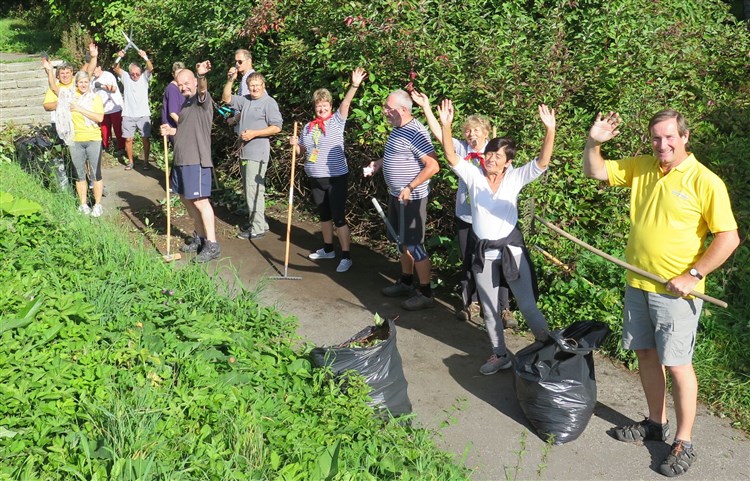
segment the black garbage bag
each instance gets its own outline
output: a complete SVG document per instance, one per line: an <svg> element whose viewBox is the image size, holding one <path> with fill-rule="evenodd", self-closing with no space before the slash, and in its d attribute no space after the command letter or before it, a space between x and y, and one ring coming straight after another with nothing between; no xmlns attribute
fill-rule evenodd
<svg viewBox="0 0 750 481"><path fill-rule="evenodd" d="M554 445L576 440L585 429L593 413L597 398L593 350L599 347L610 333L608 326L602 322L588 321L578 321L564 329L553 332L546 343L536 342L518 352L514 361L515 387L517 398L523 411L541 439L547 441L552 435Z"/></svg>
<svg viewBox="0 0 750 481"><path fill-rule="evenodd" d="M312 361L317 367L329 366L336 375L352 370L358 372L371 388L370 395L372 399L371 405L377 409L387 409L393 417L411 413L412 406L407 393L407 382L403 371L402 360L397 348L395 323L389 319L382 327L371 326L359 332L346 341L334 347L316 347L311 352ZM369 347L347 347L354 342L373 337L379 337L382 341Z"/></svg>
<svg viewBox="0 0 750 481"><path fill-rule="evenodd" d="M38 175L43 180L45 187L61 190L65 190L70 184L66 157L67 149L64 145L57 142L43 129L39 129L31 134L17 139L14 143L17 159L22 169L33 175Z"/></svg>

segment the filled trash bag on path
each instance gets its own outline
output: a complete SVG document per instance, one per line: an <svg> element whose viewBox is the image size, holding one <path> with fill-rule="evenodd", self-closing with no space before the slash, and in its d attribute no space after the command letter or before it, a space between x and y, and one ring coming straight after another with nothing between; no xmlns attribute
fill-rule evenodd
<svg viewBox="0 0 750 481"><path fill-rule="evenodd" d="M56 144L46 131L42 129L38 129L32 134L16 139L14 143L17 159L22 169L31 174L40 176L44 182L45 187L63 191L70 185L65 156L67 149L64 145Z"/></svg>
<svg viewBox="0 0 750 481"><path fill-rule="evenodd" d="M599 347L610 333L608 326L602 322L579 321L562 330L554 331L546 343L536 342L518 352L514 359L515 389L521 408L541 439L547 441L552 435L554 444L562 444L577 439L585 429L593 413L597 398L597 391L594 367L593 350Z"/></svg>
<svg viewBox="0 0 750 481"><path fill-rule="evenodd" d="M317 367L329 366L336 375L352 370L357 371L371 388L372 407L386 409L395 417L412 412L412 406L407 393L407 382L404 375L401 357L397 349L396 330L393 320L389 320L380 327L369 326L337 346L329 347L315 347L311 353L312 361ZM354 343L365 347L351 347ZM373 339L379 342L373 343Z"/></svg>

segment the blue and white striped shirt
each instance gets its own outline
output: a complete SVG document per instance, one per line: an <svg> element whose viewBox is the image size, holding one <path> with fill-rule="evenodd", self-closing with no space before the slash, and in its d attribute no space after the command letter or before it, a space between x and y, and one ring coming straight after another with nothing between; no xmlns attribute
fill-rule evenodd
<svg viewBox="0 0 750 481"><path fill-rule="evenodd" d="M398 196L403 189L418 176L425 166L421 159L425 156L435 152L427 129L417 119L413 119L402 127L393 127L385 146L383 168L384 177L391 195ZM415 200L427 197L429 193L429 179L415 188L411 193L410 199Z"/></svg>
<svg viewBox="0 0 750 481"><path fill-rule="evenodd" d="M346 121L337 110L333 116L325 121L325 134L323 134L317 126L309 130L309 124L304 125L300 141L305 148L307 159L304 166L306 174L313 178L326 178L339 176L349 173L344 151L344 130Z"/></svg>

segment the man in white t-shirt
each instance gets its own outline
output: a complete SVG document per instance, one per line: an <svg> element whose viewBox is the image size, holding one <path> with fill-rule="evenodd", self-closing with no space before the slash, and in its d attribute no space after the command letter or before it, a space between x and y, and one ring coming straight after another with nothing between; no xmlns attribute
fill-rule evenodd
<svg viewBox="0 0 750 481"><path fill-rule="evenodd" d="M97 62L91 83L94 92L98 94L102 100L104 107L104 119L100 126L102 134L102 143L105 150L109 150L110 142L114 135L116 139L116 150L121 151L125 151L125 141L122 134L122 118L123 98L115 77L111 72L102 69L100 62Z"/></svg>
<svg viewBox="0 0 750 481"><path fill-rule="evenodd" d="M146 63L146 70L142 71L141 67L136 63L130 63L127 73L120 67L120 62L126 53L122 49L118 54L115 65L114 72L119 78L123 85L123 93L124 101L122 113L122 132L125 139L125 148L128 159L128 165L124 168L129 171L134 167L133 156L133 141L136 131L140 132L143 144L144 170L149 170L150 138L151 126L148 96L148 84L152 76L153 66L145 51L139 49L138 54Z"/></svg>

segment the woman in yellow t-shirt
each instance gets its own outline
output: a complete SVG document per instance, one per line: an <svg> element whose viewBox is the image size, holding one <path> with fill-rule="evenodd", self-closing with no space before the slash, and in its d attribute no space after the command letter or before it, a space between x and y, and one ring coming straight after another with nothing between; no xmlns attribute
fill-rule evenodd
<svg viewBox="0 0 750 481"><path fill-rule="evenodd" d="M80 71L74 76L75 90L69 89L61 89L50 81L50 88L58 97L58 123L63 122L70 127L69 132L63 139L69 146L71 158L76 174L76 191L80 201L79 212L85 215L100 216L103 212L101 201L103 190L103 183L101 173L101 131L99 125L103 120L104 112L102 99L90 89L90 75L84 71ZM87 165L89 175L93 182L94 206L90 208L87 202Z"/></svg>

